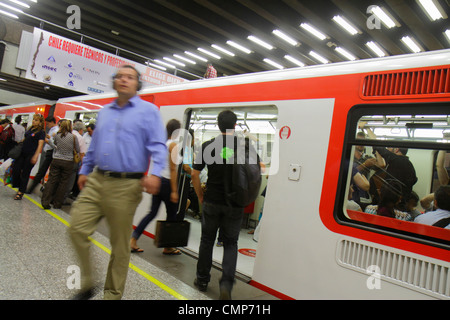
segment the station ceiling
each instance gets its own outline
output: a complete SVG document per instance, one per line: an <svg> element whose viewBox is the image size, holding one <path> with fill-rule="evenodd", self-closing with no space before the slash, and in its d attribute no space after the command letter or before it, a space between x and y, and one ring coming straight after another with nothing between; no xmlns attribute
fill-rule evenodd
<svg viewBox="0 0 450 320"><path fill-rule="evenodd" d="M150 62L156 65L162 65L159 61L177 66L177 70L166 66L168 72L190 80L202 78L210 62L217 71L218 76L224 76L277 69L263 59L269 59L284 68L298 67L287 55L308 66L322 63L310 53L315 52L331 63L354 59L335 49L342 48L356 59L368 59L378 57L366 43L373 42L388 56L411 53L411 49L400 39L409 36L423 52L450 48L450 30L447 37L445 31L449 29L450 0L429 0L438 5L442 18L435 20L428 15L417 0L253 0L153 0L149 1L103 0L83 1L61 0L37 0L37 4L28 0L20 0L29 4L31 8L23 10L26 14L17 14L20 22L47 30L80 42L82 34L84 43L141 63ZM81 15L80 29L67 30L67 23L72 13L65 12L70 5L79 6ZM387 13L395 25L389 29L373 12L376 5ZM340 16L357 30L353 36L334 20L335 16ZM307 24L319 30L325 37L321 40L302 27ZM298 44L292 45L275 34L273 30L278 30L292 38ZM273 46L270 50L250 40L249 36L256 37ZM246 53L230 45L230 40L252 51ZM201 48L221 57L216 59L198 49ZM208 60L207 63L185 53L189 52ZM230 56L212 45L219 46L234 54ZM185 66L176 65L168 59L180 62ZM16 6L14 2L3 0L1 2ZM195 62L195 64L182 60L180 56Z"/></svg>

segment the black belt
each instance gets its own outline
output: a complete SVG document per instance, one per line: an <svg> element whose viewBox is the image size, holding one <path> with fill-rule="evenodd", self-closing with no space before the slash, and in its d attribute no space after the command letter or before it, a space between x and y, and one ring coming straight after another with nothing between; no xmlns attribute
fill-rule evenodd
<svg viewBox="0 0 450 320"><path fill-rule="evenodd" d="M122 178L135 179L139 179L143 177L144 175L144 173L138 172L116 172L99 169L97 169L97 173L98 172L106 177Z"/></svg>

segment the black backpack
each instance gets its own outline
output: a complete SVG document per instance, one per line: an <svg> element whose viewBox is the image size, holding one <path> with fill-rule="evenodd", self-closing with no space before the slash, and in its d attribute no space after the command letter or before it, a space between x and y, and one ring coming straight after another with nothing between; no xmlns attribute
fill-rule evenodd
<svg viewBox="0 0 450 320"><path fill-rule="evenodd" d="M247 139L238 138L237 143L234 149L234 155L227 160L227 165L225 177L225 198L228 205L235 207L245 207L252 203L258 197L261 184L261 168L259 164L260 160L254 148L252 147Z"/></svg>

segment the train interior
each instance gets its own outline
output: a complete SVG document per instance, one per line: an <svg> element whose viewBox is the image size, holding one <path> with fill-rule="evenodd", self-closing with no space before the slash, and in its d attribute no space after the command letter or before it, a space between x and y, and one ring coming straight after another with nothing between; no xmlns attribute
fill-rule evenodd
<svg viewBox="0 0 450 320"><path fill-rule="evenodd" d="M416 215L433 209L432 195L440 185L449 184L450 158L449 144L450 140L450 117L447 110L442 109L442 113L421 114L417 115L404 113L363 115L358 120L354 143L347 143L348 157L348 174L346 179L345 198L349 200L343 203L342 211L348 219L359 220L358 216L354 211L361 211L374 214L370 209L372 205L377 205L376 198L381 196L381 186L391 183L397 179L388 173L387 165L378 158L373 148L381 146L387 148L390 152L395 152L395 147L402 147L407 150L406 155L414 167L417 180L412 189L413 193L411 203L401 209L396 205L396 209L409 214L404 216L396 215L397 219L413 222ZM362 191L354 177L355 173L352 169L353 165L358 167L361 163L370 163L360 171L369 183L370 188L367 192ZM450 230L443 230L436 235L440 241L448 241L450 237ZM364 195L360 197L357 210L353 205L355 192ZM409 228L409 230L423 235L421 229ZM371 144L370 140L376 140L380 142L375 146ZM371 165L370 158L375 159L375 165ZM366 144L362 139L368 140Z"/></svg>

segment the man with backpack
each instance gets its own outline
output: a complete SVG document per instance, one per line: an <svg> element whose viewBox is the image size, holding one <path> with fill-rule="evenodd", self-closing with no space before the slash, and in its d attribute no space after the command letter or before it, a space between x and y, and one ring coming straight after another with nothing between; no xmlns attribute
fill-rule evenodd
<svg viewBox="0 0 450 320"><path fill-rule="evenodd" d="M234 134L237 117L232 111L225 110L218 115L218 124L221 135L202 144L201 153L196 154L192 172L192 183L202 207L202 231L196 277L194 284L202 291L206 291L210 278L210 271L212 264L212 254L217 232L219 228L223 239L224 254L222 262L223 272L220 281L220 299L231 299L231 292L234 282L237 258L237 244L246 202L254 200L258 194L261 180L260 162L256 152L248 143L245 147L247 159L254 158L253 165L248 162L237 161L239 153L243 154L242 142ZM206 165L208 170L208 176L205 195L201 187L200 174ZM243 182L246 186L240 190L235 185L239 182ZM239 203L234 201L241 197L237 194L244 195L246 199ZM252 156L248 157L249 152Z"/></svg>
<svg viewBox="0 0 450 320"><path fill-rule="evenodd" d="M15 144L14 140L15 134L14 128L13 128L11 123L8 119L4 119L1 123L1 127L3 128L0 132L0 159L4 159L4 160L8 159L8 155L9 151L13 148Z"/></svg>

